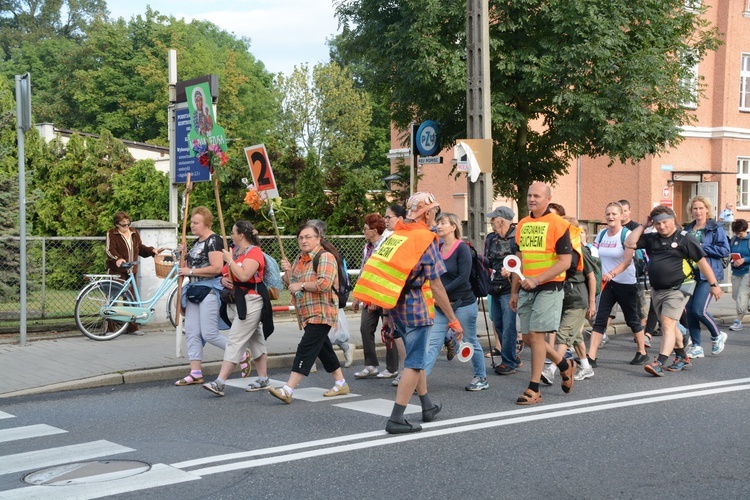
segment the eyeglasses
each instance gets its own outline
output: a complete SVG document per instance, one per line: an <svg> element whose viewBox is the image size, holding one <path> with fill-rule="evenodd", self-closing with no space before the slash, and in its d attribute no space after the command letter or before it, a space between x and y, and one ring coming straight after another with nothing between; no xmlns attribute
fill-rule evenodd
<svg viewBox="0 0 750 500"><path fill-rule="evenodd" d="M121 227L129 227L130 225L130 223L119 223L118 225Z"/></svg>
<svg viewBox="0 0 750 500"><path fill-rule="evenodd" d="M313 235L299 235L297 239L299 240L297 241L309 240L317 238L319 236Z"/></svg>

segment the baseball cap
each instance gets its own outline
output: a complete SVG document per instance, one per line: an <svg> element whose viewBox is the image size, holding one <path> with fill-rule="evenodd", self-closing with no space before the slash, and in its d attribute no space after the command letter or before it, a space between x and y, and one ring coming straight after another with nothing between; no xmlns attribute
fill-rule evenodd
<svg viewBox="0 0 750 500"><path fill-rule="evenodd" d="M409 199L406 206L407 210L406 218L413 220L426 212L430 209L439 206L439 204L432 193L426 191L424 192L418 192L413 194Z"/></svg>
<svg viewBox="0 0 750 500"><path fill-rule="evenodd" d="M516 214L509 208L504 206L500 206L491 212L486 214L486 217L492 219L496 217L500 217L509 221L513 220Z"/></svg>

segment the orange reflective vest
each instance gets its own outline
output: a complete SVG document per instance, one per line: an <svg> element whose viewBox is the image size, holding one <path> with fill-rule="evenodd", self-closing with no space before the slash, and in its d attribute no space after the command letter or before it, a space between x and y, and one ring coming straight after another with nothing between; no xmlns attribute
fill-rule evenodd
<svg viewBox="0 0 750 500"><path fill-rule="evenodd" d="M375 250L365 264L361 271L352 295L358 300L379 306L385 309L391 309L395 307L401 295L407 279L411 271L415 267L430 244L437 239L436 235L430 231L424 223L416 222L409 224L399 222L396 227L394 233ZM428 279L423 284L422 289L431 318L434 314L434 301Z"/></svg>
<svg viewBox="0 0 750 500"><path fill-rule="evenodd" d="M584 260L582 246L581 235L582 231L580 227L569 225L569 229L571 242L573 250L577 253L579 257L577 265L576 271L583 271L584 264Z"/></svg>
<svg viewBox="0 0 750 500"><path fill-rule="evenodd" d="M551 212L537 218L527 216L519 222L516 231L516 242L521 252L522 262L522 272L527 277L535 278L553 266L559 260L555 248L557 242L569 228L570 224L558 215ZM546 282L561 282L565 280L566 272L564 271ZM580 246L580 232L578 233L579 248Z"/></svg>

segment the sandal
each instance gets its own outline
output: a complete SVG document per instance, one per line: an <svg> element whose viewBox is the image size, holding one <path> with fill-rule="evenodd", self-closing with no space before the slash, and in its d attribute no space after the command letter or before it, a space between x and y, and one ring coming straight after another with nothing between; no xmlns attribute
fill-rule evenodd
<svg viewBox="0 0 750 500"><path fill-rule="evenodd" d="M531 405L541 403L542 401L541 393L530 390L532 389L527 388L522 395L517 398L516 405Z"/></svg>
<svg viewBox="0 0 750 500"><path fill-rule="evenodd" d="M240 363L241 375L242 378L246 378L250 376L252 369L252 361L250 349L246 349L242 359Z"/></svg>
<svg viewBox="0 0 750 500"><path fill-rule="evenodd" d="M572 390L574 379L574 375L577 367L577 363L572 360L568 360L568 369L559 373L561 373L562 383L561 382L563 392L567 394Z"/></svg>
<svg viewBox="0 0 750 500"><path fill-rule="evenodd" d="M485 353L485 357L488 358L490 358L494 356L496 357L500 357L501 356L501 352L497 348L493 348L492 350Z"/></svg>
<svg viewBox="0 0 750 500"><path fill-rule="evenodd" d="M197 378L195 378L190 375L187 376L179 380L174 384L177 386L186 386L199 384L203 384L205 382L204 381L203 377Z"/></svg>

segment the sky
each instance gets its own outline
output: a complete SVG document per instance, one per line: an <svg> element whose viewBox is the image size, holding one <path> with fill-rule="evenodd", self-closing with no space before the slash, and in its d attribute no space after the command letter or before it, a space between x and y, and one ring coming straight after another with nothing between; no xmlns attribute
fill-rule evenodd
<svg viewBox="0 0 750 500"><path fill-rule="evenodd" d="M127 20L145 12L147 5L159 13L189 20L196 19L206 20L239 37L251 38L250 51L255 58L263 62L269 72L290 75L295 65L306 63L311 67L320 62L328 62L330 54L325 40L338 32L338 24L334 14L333 0L159 0L148 0L141 2L130 0L105 0L112 18L122 17Z"/></svg>

